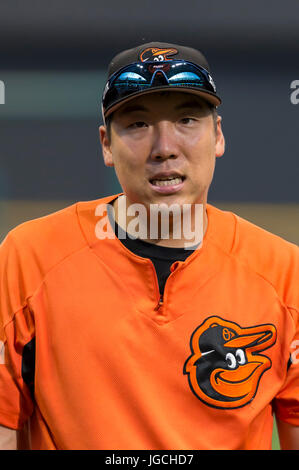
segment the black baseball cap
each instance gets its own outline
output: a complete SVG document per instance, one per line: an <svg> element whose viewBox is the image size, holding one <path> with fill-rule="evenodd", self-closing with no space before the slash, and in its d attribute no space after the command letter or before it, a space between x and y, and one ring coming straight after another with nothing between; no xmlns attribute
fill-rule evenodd
<svg viewBox="0 0 299 470"><path fill-rule="evenodd" d="M149 86L143 89L141 86L131 87L127 86L126 91L121 93L113 87L113 78L131 65L147 67L151 64L156 64L152 67L165 67L177 60L182 67L189 67L193 65L202 71L202 75L203 79L200 87L191 84L187 82L182 82L178 84L171 84L171 90L189 92L200 96L213 106L217 106L221 104L221 100L216 91L216 87L210 71L210 67L205 57L202 52L194 48L175 44L160 42L149 42L121 52L116 55L109 64L107 82L103 94L102 104L103 118L108 116L122 105L137 96L165 89L170 87L169 82L156 80Z"/></svg>

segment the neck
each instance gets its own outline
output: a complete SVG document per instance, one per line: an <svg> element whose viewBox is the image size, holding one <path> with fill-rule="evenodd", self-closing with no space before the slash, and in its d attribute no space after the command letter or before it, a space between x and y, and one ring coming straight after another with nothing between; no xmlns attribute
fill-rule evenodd
<svg viewBox="0 0 299 470"><path fill-rule="evenodd" d="M125 231L130 235L156 245L177 248L188 248L200 244L207 229L208 222L208 218L206 210L206 202L199 204L191 204L186 211L180 205L176 206L177 211L170 211L165 203L162 210L157 210L157 205L154 205L149 208L141 204L132 206L125 195L121 195L113 202L114 214L116 223Z"/></svg>

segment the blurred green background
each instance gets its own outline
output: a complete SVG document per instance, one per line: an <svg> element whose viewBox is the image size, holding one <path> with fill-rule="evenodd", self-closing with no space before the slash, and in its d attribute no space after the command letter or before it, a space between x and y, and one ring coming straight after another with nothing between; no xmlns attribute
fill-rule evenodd
<svg viewBox="0 0 299 470"><path fill-rule="evenodd" d="M276 423L274 423L273 433L272 444L272 450L280 450L280 446L279 441L277 430Z"/></svg>

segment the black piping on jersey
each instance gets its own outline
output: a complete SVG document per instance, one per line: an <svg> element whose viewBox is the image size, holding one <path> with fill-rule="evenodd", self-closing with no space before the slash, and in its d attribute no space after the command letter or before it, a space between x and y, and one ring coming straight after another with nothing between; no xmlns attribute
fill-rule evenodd
<svg viewBox="0 0 299 470"><path fill-rule="evenodd" d="M21 374L24 381L28 387L30 391L32 398L34 398L35 374L35 346L36 342L34 337L24 346L22 355L22 359Z"/></svg>

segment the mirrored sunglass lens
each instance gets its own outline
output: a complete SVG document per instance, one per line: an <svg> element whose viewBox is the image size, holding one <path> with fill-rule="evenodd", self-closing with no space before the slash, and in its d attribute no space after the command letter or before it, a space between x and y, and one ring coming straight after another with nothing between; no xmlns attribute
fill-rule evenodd
<svg viewBox="0 0 299 470"><path fill-rule="evenodd" d="M204 82L203 78L195 73L191 72L181 72L177 74L176 74L168 79L170 83L178 83L203 85L205 83Z"/></svg>
<svg viewBox="0 0 299 470"><path fill-rule="evenodd" d="M116 79L115 83L124 83L122 84L135 82L139 83L142 82L146 82L146 79L139 74L134 72L124 72Z"/></svg>

